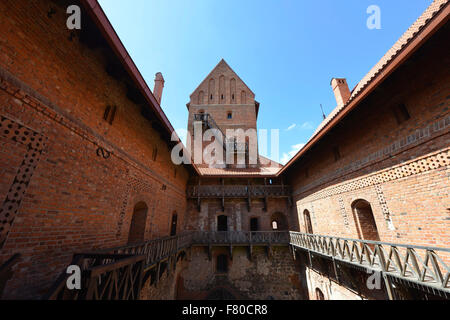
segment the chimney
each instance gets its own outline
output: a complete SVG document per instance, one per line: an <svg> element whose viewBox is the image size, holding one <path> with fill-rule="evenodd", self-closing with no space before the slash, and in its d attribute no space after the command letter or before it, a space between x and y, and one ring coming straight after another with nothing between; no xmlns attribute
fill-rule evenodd
<svg viewBox="0 0 450 320"><path fill-rule="evenodd" d="M351 95L347 82L345 78L334 78L331 80L331 84L337 103L338 106L341 107L346 104Z"/></svg>
<svg viewBox="0 0 450 320"><path fill-rule="evenodd" d="M158 72L155 76L155 83L153 93L155 97L159 104L161 104L162 93L163 91L165 81L162 75L162 73Z"/></svg>

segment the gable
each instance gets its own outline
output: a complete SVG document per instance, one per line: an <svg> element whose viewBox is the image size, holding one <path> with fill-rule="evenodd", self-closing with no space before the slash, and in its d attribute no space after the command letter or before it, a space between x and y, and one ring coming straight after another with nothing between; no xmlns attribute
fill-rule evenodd
<svg viewBox="0 0 450 320"><path fill-rule="evenodd" d="M201 83L190 96L190 103L195 105L212 104L254 104L254 100L255 96L253 92L231 68L226 62L222 59Z"/></svg>

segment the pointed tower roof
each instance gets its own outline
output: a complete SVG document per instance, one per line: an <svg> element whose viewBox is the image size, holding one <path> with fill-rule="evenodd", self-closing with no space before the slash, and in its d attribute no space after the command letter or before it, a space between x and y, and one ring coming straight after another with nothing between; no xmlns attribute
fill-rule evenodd
<svg viewBox="0 0 450 320"><path fill-rule="evenodd" d="M196 88L191 94L190 97L204 84L218 68L223 66L231 71L237 80L241 81L250 92L254 95L254 93L247 85L239 76L229 65L226 61L222 58L219 62L212 70Z"/></svg>

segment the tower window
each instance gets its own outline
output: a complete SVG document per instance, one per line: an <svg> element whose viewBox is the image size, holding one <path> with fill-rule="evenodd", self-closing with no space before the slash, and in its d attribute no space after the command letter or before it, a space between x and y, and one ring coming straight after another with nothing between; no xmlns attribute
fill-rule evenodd
<svg viewBox="0 0 450 320"><path fill-rule="evenodd" d="M406 106L403 104L399 104L393 108L394 115L396 119L398 124L400 124L410 119L411 117L408 111Z"/></svg>
<svg viewBox="0 0 450 320"><path fill-rule="evenodd" d="M221 99L223 100L224 99L224 95L221 95Z"/></svg>
<svg viewBox="0 0 450 320"><path fill-rule="evenodd" d="M210 98L212 101L213 99L213 95L211 93Z"/></svg>
<svg viewBox="0 0 450 320"><path fill-rule="evenodd" d="M234 94L232 94L232 100L236 99L235 98Z"/></svg>
<svg viewBox="0 0 450 320"><path fill-rule="evenodd" d="M232 113L230 112L228 112L227 117L227 119L232 119Z"/></svg>

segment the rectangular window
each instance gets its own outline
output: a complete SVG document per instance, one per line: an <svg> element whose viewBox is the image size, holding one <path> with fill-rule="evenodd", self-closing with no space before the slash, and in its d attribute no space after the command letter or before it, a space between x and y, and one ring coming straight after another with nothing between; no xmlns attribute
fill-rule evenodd
<svg viewBox="0 0 450 320"><path fill-rule="evenodd" d="M227 119L232 119L232 114L230 111L227 115Z"/></svg>

